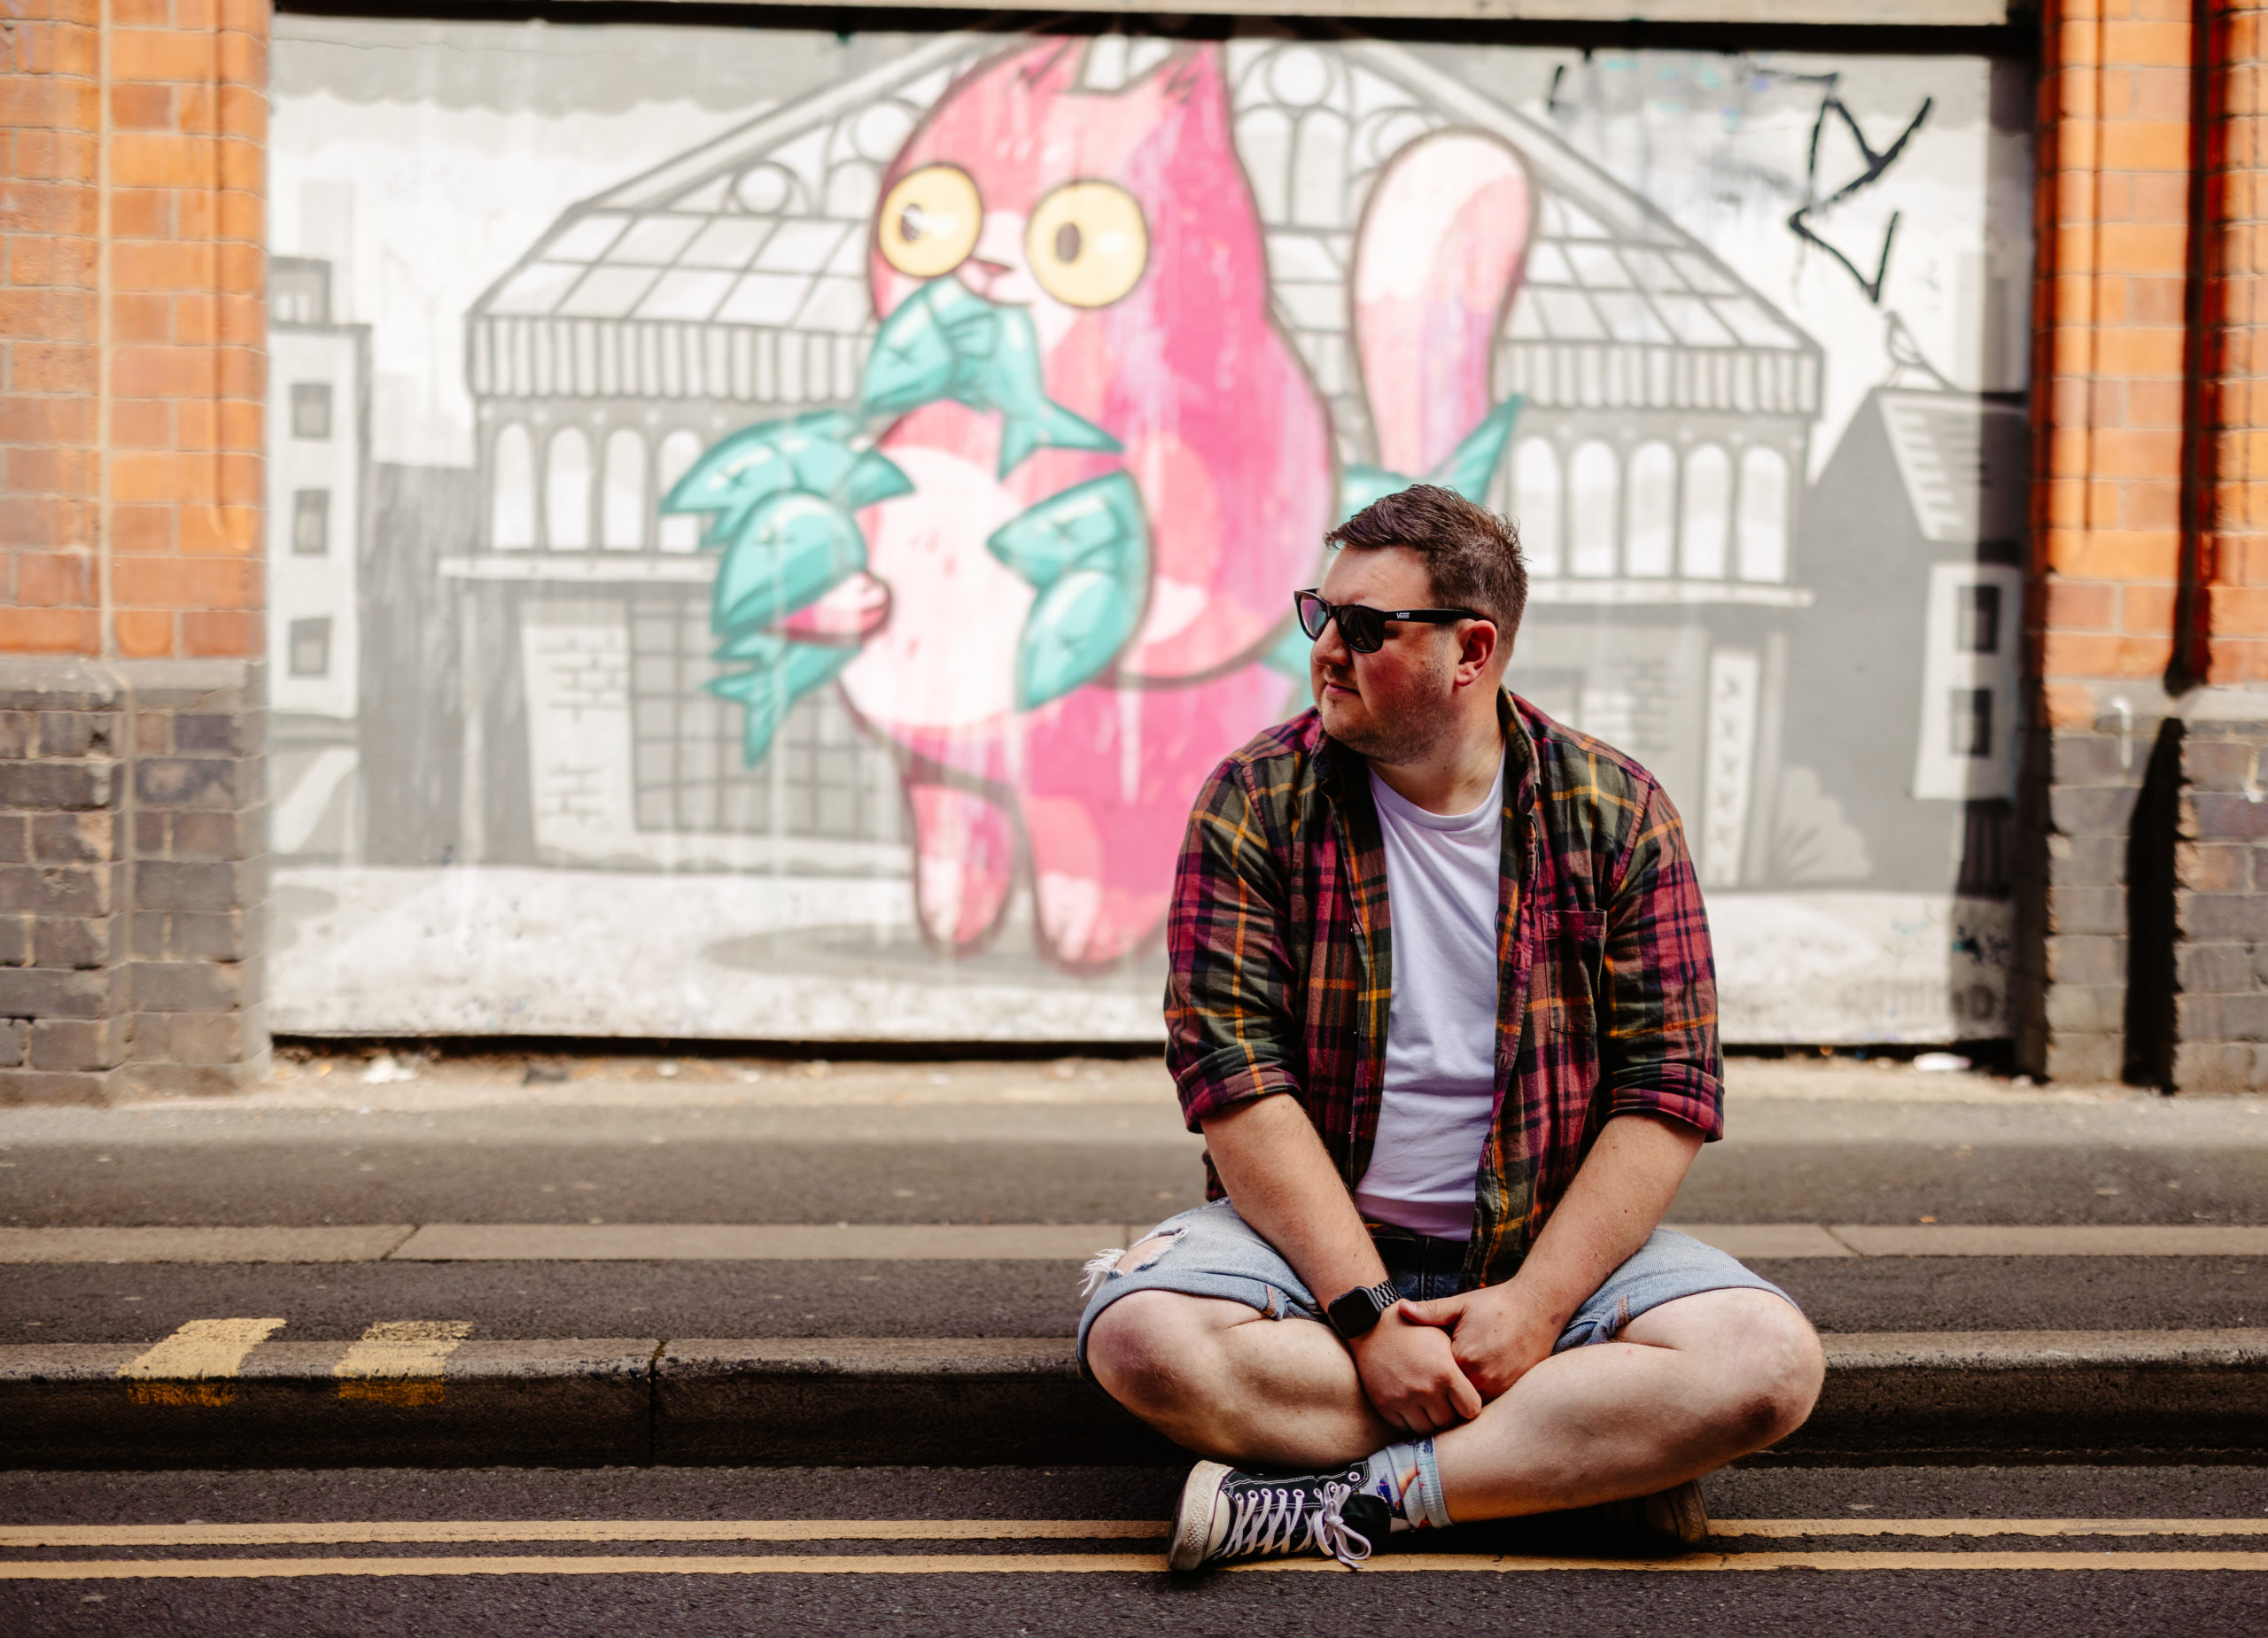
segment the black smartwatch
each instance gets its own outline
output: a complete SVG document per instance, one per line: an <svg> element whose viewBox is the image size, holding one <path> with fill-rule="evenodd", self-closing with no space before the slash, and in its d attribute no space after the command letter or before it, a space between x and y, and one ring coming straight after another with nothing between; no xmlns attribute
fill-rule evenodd
<svg viewBox="0 0 2268 1638"><path fill-rule="evenodd" d="M1325 1310L1331 1325L1341 1339L1350 1341L1372 1329L1381 1316L1399 1300L1399 1294L1390 1279L1376 1285L1351 1290L1330 1303Z"/></svg>

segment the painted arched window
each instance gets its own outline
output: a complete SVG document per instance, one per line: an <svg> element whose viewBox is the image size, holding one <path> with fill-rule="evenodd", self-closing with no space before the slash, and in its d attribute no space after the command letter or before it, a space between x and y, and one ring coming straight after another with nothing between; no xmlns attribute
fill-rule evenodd
<svg viewBox="0 0 2268 1638"><path fill-rule="evenodd" d="M1519 445L1513 458L1511 506L1530 574L1553 578L1562 573L1562 531L1563 497L1560 465L1555 446L1544 439L1529 439Z"/></svg>
<svg viewBox="0 0 2268 1638"><path fill-rule="evenodd" d="M1625 547L1625 571L1632 577L1661 578L1672 573L1675 523L1675 459L1668 446L1658 441L1643 445L1633 455L1629 470L1628 524Z"/></svg>
<svg viewBox="0 0 2268 1638"><path fill-rule="evenodd" d="M609 435L605 446L602 516L603 545L611 549L636 549L643 545L646 513L644 442L637 431L628 428L617 428Z"/></svg>
<svg viewBox="0 0 2268 1638"><path fill-rule="evenodd" d="M1745 581L1783 582L1788 577L1788 470L1784 457L1775 449L1755 446L1745 451L1741 461L1737 540L1739 577Z"/></svg>
<svg viewBox="0 0 2268 1638"><path fill-rule="evenodd" d="M1569 522L1570 569L1575 576L1604 578L1615 574L1619 529L1619 465L1613 450L1607 444L1596 440L1579 446L1571 462Z"/></svg>
<svg viewBox="0 0 2268 1638"><path fill-rule="evenodd" d="M1730 462L1723 447L1715 445L1703 445L1694 449L1687 457L1681 533L1682 574L1690 578L1721 579L1727 571L1731 499Z"/></svg>
<svg viewBox="0 0 2268 1638"><path fill-rule="evenodd" d="M662 442L657 464L656 504L666 498L670 488L691 468L702 451L700 436L688 430L680 429L670 433ZM697 548L703 524L702 517L690 514L664 516L659 523L658 545L663 551L690 552Z"/></svg>
<svg viewBox="0 0 2268 1638"><path fill-rule="evenodd" d="M504 426L497 435L493 454L491 544L494 549L526 549L536 544L536 511L532 448L526 429L516 423Z"/></svg>
<svg viewBox="0 0 2268 1638"><path fill-rule="evenodd" d="M589 439L580 429L568 426L554 434L548 445L546 467L545 505L547 543L554 550L587 549L592 544L591 511L592 462Z"/></svg>

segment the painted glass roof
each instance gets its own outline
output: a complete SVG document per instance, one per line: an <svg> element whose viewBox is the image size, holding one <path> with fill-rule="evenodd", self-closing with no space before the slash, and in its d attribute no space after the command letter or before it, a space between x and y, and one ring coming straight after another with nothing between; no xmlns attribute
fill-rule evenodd
<svg viewBox="0 0 2268 1638"><path fill-rule="evenodd" d="M1722 385L1727 408L1815 412L1819 348L1700 243L1537 123L1380 42L1352 41L1332 47L1258 38L1228 43L1238 146L1261 210L1281 316L1336 410L1360 415L1348 335L1347 279L1363 205L1381 167L1414 136L1450 125L1490 128L1520 149L1540 195L1538 230L1501 343L1511 387L1547 403L1564 377L1569 401L1648 402L1647 370L1577 361L1569 351L1706 353L1741 360L1742 386ZM995 37L942 36L882 69L760 118L571 211L474 307L474 322L545 320L863 338L874 325L865 273L866 237L882 171L923 113L964 66L1001 46ZM480 392L575 392L582 373L571 360L522 368L545 344L527 344L522 322L512 343L475 336L474 386ZM1091 42L1082 73L1088 86L1108 90L1148 70L1171 43L1107 35ZM715 368L703 386L700 346L670 342L687 360L669 396L765 397L750 366ZM1674 391L1689 408L1701 374L1684 370Z"/></svg>

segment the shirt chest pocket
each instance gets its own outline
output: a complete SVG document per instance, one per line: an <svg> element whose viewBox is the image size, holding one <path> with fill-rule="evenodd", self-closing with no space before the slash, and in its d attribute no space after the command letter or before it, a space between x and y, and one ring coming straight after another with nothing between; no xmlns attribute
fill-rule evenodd
<svg viewBox="0 0 2268 1638"><path fill-rule="evenodd" d="M1528 986L1527 1026L1533 1036L1595 1037L1598 1029L1606 917L1600 912L1547 912L1536 917Z"/></svg>

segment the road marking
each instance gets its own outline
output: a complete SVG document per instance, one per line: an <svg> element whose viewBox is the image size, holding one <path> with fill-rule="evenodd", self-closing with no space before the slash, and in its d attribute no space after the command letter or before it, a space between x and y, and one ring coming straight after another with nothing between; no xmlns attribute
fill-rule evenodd
<svg viewBox="0 0 2268 1638"><path fill-rule="evenodd" d="M1122 1520L916 1519L913 1520L485 1520L120 1525L0 1525L0 1549L170 1546L241 1546L513 1541L633 1542L765 1541L791 1541L912 1540L1148 1539L1170 1534L1170 1521Z"/></svg>
<svg viewBox="0 0 2268 1638"><path fill-rule="evenodd" d="M1363 1569L1398 1572L1447 1572L1618 1571L1640 1572L1745 1572L1807 1569L1829 1572L1940 1570L2022 1572L2051 1571L2210 1571L2268 1572L2268 1552L2220 1551L1971 1552L1879 1550L1694 1554L1663 1559L1554 1558L1439 1554L1388 1555L1368 1560ZM1228 1571L1340 1571L1337 1561L1301 1559L1224 1566Z"/></svg>
<svg viewBox="0 0 2268 1638"><path fill-rule="evenodd" d="M1168 1565L1162 1555L1098 1554L990 1554L344 1557L0 1562L0 1580L93 1580L555 1575L845 1575L1164 1573ZM2268 1552L2198 1551L2053 1552L1822 1552L1695 1554L1672 1558L1524 1557L1443 1554L1380 1555L1359 1572L1444 1573L1555 1572L1651 1573L1780 1571L2096 1572L2268 1572ZM1230 1572L1347 1572L1335 1560L1301 1559L1225 1566Z"/></svg>
<svg viewBox="0 0 2268 1638"><path fill-rule="evenodd" d="M1666 1224L1739 1260L1829 1258L1848 1260L1854 1256L1852 1249L1821 1225L1808 1223L1762 1223L1759 1224Z"/></svg>
<svg viewBox="0 0 2268 1638"><path fill-rule="evenodd" d="M1140 1541L1174 1532L1169 1521L1147 1518L438 1518L431 1519L296 1524L253 1521L244 1525L0 1525L0 1549L38 1548L338 1548L356 1542L469 1542L472 1541ZM1709 1526L1718 1538L1800 1538L1809 1536L2268 1536L2268 1518L1722 1518Z"/></svg>
<svg viewBox="0 0 2268 1638"><path fill-rule="evenodd" d="M278 1228L187 1227L31 1229L0 1228L0 1264L139 1263L315 1263L367 1261L383 1258L414 1233L414 1224Z"/></svg>
<svg viewBox="0 0 2268 1638"><path fill-rule="evenodd" d="M2268 1359L2268 1327L2246 1327L2203 1331L2095 1331L1904 1332L1822 1333L1821 1340L1831 1373L1899 1370L1963 1370L2023 1369L2064 1370L2085 1365L2112 1367L2182 1365L2218 1369L2254 1369Z"/></svg>
<svg viewBox="0 0 2268 1638"><path fill-rule="evenodd" d="M1128 1224L934 1224L925 1225L672 1224L430 1224L419 1229L389 1254L394 1261L836 1260L910 1261L1084 1261L1102 1247L1130 1244Z"/></svg>
<svg viewBox="0 0 2268 1638"><path fill-rule="evenodd" d="M2006 1535L2057 1537L2175 1535L2193 1537L2268 1535L2268 1517L2254 1518L2126 1519L2051 1518L1787 1519L1713 1519L1711 1535L1720 1538L1784 1538L1878 1535L1919 1538L1985 1537Z"/></svg>
<svg viewBox="0 0 2268 1638"><path fill-rule="evenodd" d="M394 1261L1080 1261L1104 1246L1131 1244L1149 1224L667 1224L434 1223L272 1228L0 1228L0 1264L144 1262L238 1263ZM1668 1224L1743 1260L1950 1256L2122 1256L2268 1257L2268 1226L2070 1226L1738 1224Z"/></svg>
<svg viewBox="0 0 2268 1638"><path fill-rule="evenodd" d="M446 1360L474 1330L471 1321L394 1321L373 1323L333 1370L339 1381L338 1397L399 1406L429 1405L439 1402L444 1395L443 1370Z"/></svg>
<svg viewBox="0 0 2268 1638"><path fill-rule="evenodd" d="M654 1520L563 1520L539 1519L69 1525L0 1525L0 1549L183 1546L197 1547L545 1541L611 1542L1055 1540L1150 1539L1169 1534L1171 1524L1163 1520L890 1519ZM1993 1537L2268 1536L2268 1518L2144 1519L2056 1518L1730 1519L1713 1522L1713 1534L1720 1538L1795 1538L1852 1535L1920 1538Z"/></svg>
<svg viewBox="0 0 2268 1638"><path fill-rule="evenodd" d="M129 1381L129 1397L137 1404L223 1406L234 1401L233 1382L250 1352L288 1322L282 1318L229 1318L191 1320L120 1369L119 1376Z"/></svg>
<svg viewBox="0 0 2268 1638"><path fill-rule="evenodd" d="M1835 1225L1829 1232L1863 1257L1958 1256L1961 1257L2124 1256L2268 1257L2268 1226L2111 1226Z"/></svg>

